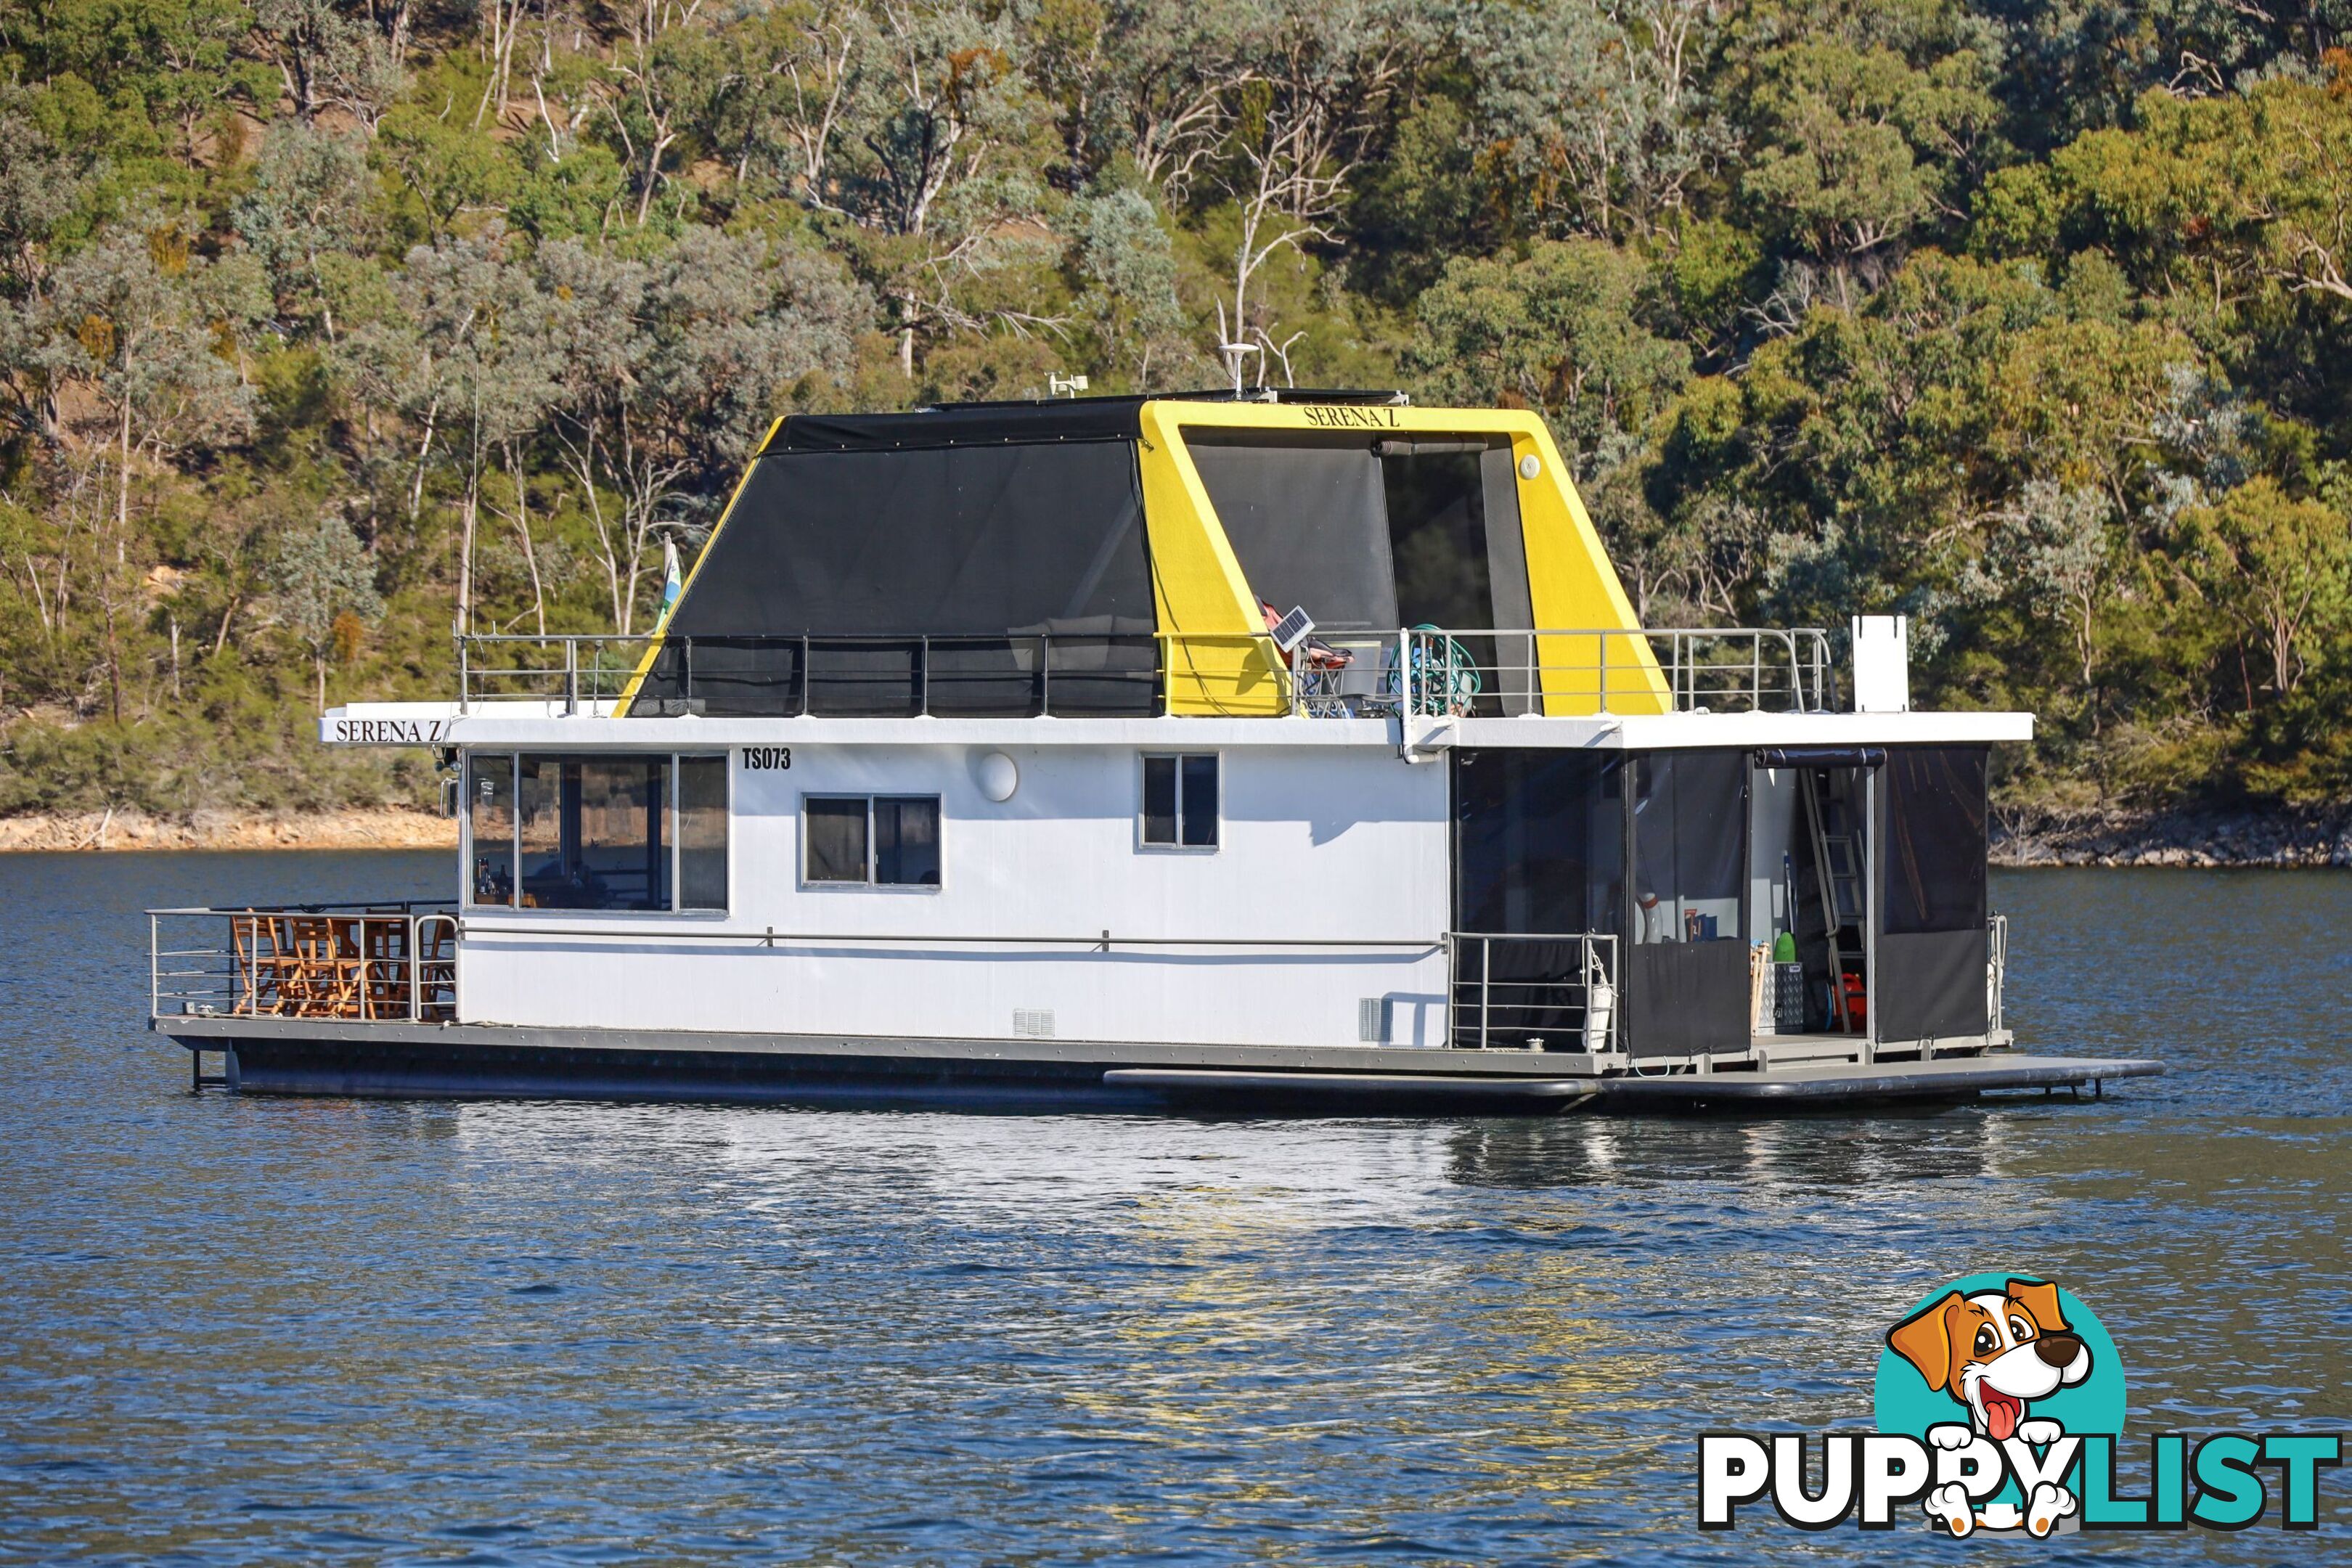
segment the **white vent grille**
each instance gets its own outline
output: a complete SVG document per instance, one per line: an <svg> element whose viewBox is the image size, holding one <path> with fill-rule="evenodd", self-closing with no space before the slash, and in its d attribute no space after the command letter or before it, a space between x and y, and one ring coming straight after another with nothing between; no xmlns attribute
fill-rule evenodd
<svg viewBox="0 0 2352 1568"><path fill-rule="evenodd" d="M1055 1034L1055 1013L1050 1009L1015 1008L1013 1014L1013 1033L1015 1037L1033 1038L1054 1038Z"/></svg>
<svg viewBox="0 0 2352 1568"><path fill-rule="evenodd" d="M1389 1006L1387 997L1369 996L1360 999L1360 1040L1364 1043L1385 1044L1389 1039Z"/></svg>

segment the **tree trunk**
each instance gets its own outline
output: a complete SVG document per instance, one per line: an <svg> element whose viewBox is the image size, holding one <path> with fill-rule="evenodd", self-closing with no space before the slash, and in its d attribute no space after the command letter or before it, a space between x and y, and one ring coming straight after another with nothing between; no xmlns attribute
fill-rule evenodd
<svg viewBox="0 0 2352 1568"><path fill-rule="evenodd" d="M461 510L461 556L457 595L457 626L460 635L469 635L471 631L472 590L471 558L476 531L478 484L477 475L470 468Z"/></svg>
<svg viewBox="0 0 2352 1568"><path fill-rule="evenodd" d="M529 524L527 482L513 452L510 448L507 454L509 475L516 488L516 505L515 522L534 597L534 611L537 632L542 637L547 635L542 582Z"/></svg>
<svg viewBox="0 0 2352 1568"><path fill-rule="evenodd" d="M124 541L127 534L128 499L130 485L131 435L131 403L127 394L123 401L120 426L119 472L117 515L117 537L118 564L123 561Z"/></svg>
<svg viewBox="0 0 2352 1568"><path fill-rule="evenodd" d="M472 601L471 559L476 526L476 497L473 488L469 483L463 505L461 534L461 558L457 598L457 621L461 634L470 634Z"/></svg>
<svg viewBox="0 0 2352 1568"><path fill-rule="evenodd" d="M119 652L116 633L114 606L111 593L101 594L101 604L104 614L105 637L111 720L118 727L121 721L121 697Z"/></svg>

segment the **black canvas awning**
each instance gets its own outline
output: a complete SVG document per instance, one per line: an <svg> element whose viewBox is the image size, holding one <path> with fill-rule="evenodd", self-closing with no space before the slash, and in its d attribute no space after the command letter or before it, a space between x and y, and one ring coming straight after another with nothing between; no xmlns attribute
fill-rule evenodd
<svg viewBox="0 0 2352 1568"><path fill-rule="evenodd" d="M786 419L762 453L877 451L980 446L1135 440L1139 434L1139 410L1145 399L1139 396L993 404L965 404L907 413L795 416Z"/></svg>
<svg viewBox="0 0 2352 1568"><path fill-rule="evenodd" d="M1156 698L1156 621L1135 453L1099 408L1087 408L1066 441L981 439L973 421L938 427L950 438L892 444L890 431L957 413L826 421L760 456L666 625L663 644L630 712L1019 714L1051 711L1152 712Z"/></svg>

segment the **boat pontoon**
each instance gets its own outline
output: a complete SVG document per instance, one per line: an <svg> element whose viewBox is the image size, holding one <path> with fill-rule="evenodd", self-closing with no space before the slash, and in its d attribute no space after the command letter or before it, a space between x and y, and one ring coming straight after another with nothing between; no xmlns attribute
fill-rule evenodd
<svg viewBox="0 0 2352 1568"><path fill-rule="evenodd" d="M1391 394L1061 400L778 422L651 635L460 637L453 701L349 705L320 721L327 743L432 747L462 839L448 902L154 911L152 1025L192 1052L197 1080L278 1093L924 1100L1015 1105L1548 1111L1597 1102L1801 1102L2077 1088L2155 1071L2155 1063L2021 1057L2001 1016L2007 934L1986 893L1989 750L2031 737L2030 714L1913 710L1899 620L1855 620L1845 684L1827 631L1641 626L1542 421L1529 413L1414 408Z"/></svg>

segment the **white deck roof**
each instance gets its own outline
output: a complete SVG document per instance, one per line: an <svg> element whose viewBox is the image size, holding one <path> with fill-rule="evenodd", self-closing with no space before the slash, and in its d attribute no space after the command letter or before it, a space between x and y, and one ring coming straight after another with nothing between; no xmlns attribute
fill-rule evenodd
<svg viewBox="0 0 2352 1568"><path fill-rule="evenodd" d="M1681 713L1637 717L1340 719L1297 718L951 718L749 717L614 718L611 703L587 704L567 716L555 700L478 701L462 714L455 702L354 704L331 710L320 720L320 739L328 744L677 750L756 745L1159 746L1357 746L1433 752L1454 748L1549 747L1629 750L1981 743L2030 740L2035 721L2031 713L1968 711L1877 713Z"/></svg>

